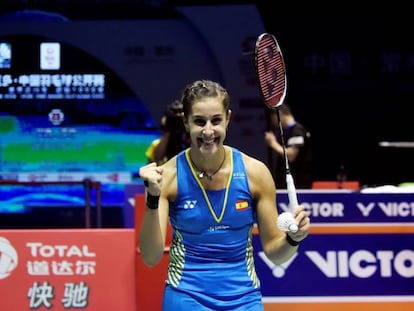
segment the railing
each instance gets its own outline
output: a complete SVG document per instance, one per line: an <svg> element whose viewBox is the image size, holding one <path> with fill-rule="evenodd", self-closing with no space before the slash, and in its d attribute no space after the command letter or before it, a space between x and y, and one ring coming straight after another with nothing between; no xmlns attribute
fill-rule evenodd
<svg viewBox="0 0 414 311"><path fill-rule="evenodd" d="M91 193L94 188L95 192L95 196L96 220L96 227L101 229L102 225L102 220L101 187L101 183L88 179L81 181L27 181L5 180L0 180L0 185L33 186L40 185L83 185L85 194L85 228L91 228L91 213L92 215Z"/></svg>

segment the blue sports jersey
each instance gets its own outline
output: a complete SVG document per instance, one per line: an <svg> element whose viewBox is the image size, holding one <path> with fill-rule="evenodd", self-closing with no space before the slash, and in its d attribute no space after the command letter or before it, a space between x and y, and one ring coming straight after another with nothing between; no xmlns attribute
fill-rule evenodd
<svg viewBox="0 0 414 311"><path fill-rule="evenodd" d="M260 288L260 283L255 270L252 243L252 231L255 220L255 211L250 191L245 168L241 153L237 149L231 148L231 172L229 181L226 188L221 190L205 190L197 177L196 172L190 164L189 150L183 151L177 155L177 178L178 182L177 197L175 201L170 203L169 215L173 231L173 237L170 249L170 260L163 303L163 311L192 310L192 311L209 310L255 311L263 310Z"/></svg>

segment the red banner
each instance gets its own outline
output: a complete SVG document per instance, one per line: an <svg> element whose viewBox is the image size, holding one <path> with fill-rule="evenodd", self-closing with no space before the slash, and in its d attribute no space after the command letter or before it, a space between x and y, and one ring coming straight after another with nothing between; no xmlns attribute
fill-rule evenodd
<svg viewBox="0 0 414 311"><path fill-rule="evenodd" d="M135 289L135 234L133 229L61 229L57 230L0 230L0 310L18 311L29 310L116 310L131 311L136 310Z"/></svg>

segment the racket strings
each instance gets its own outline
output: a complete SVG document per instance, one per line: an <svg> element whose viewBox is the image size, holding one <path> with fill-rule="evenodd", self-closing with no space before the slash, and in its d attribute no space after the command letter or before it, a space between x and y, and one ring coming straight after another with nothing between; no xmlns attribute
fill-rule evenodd
<svg viewBox="0 0 414 311"><path fill-rule="evenodd" d="M285 69L283 58L276 42L269 37L264 37L259 43L257 49L257 69L260 86L263 94L264 99L268 102L277 102L283 97L286 88Z"/></svg>
<svg viewBox="0 0 414 311"><path fill-rule="evenodd" d="M273 60L274 64L267 65L267 63L259 64L258 73L259 71L259 78L264 94L265 100L271 100L275 96L279 95L284 93L285 87L285 81L283 78L279 79L277 73L284 69L283 63L279 60L281 59ZM271 70L267 69L266 67L274 68Z"/></svg>

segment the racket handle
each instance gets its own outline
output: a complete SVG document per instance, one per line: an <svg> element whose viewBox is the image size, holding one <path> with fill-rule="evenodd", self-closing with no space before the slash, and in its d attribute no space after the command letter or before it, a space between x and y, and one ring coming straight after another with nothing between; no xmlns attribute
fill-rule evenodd
<svg viewBox="0 0 414 311"><path fill-rule="evenodd" d="M295 187L293 178L291 174L289 173L287 174L286 175L286 181L288 194L290 210L291 210L293 214L295 208L298 206L298 202L296 193L296 189Z"/></svg>

